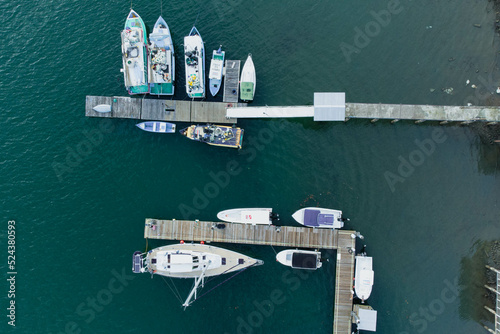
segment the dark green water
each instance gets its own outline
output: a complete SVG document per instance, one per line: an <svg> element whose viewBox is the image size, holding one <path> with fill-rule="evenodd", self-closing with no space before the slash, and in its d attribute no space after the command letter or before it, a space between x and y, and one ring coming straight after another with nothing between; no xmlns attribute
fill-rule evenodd
<svg viewBox="0 0 500 334"><path fill-rule="evenodd" d="M16 328L7 325L9 284L2 279L2 332L37 333L277 333L331 333L333 317L335 253L323 252L331 261L320 270L305 276L277 264L271 246L221 245L265 261L266 265L248 270L201 298L185 311L162 278L130 274L131 254L146 247L143 231L145 217L214 220L219 210L236 207L272 207L282 216L282 224L295 225L290 215L302 206L319 206L340 209L351 219L346 228L360 231L374 260L375 284L369 303L378 311L378 333L484 333L483 327L458 309L483 308L483 304L460 297L453 284L461 274L471 277L482 276L461 267L462 259L471 255L478 241L498 240L499 150L480 127L440 126L432 122L421 124L352 120L346 123L315 123L311 120L243 120L238 123L245 129L244 149L240 151L216 148L186 140L179 135L156 136L137 130L132 120L104 120L84 118L85 95L124 95L119 36L131 3L120 1L60 2L0 2L2 42L0 49L1 102L0 166L1 250L0 272L7 279L7 221L16 221ZM163 4L163 16L170 26L176 49L182 51L182 40L195 21L209 51L222 43L229 59L243 59L252 52L258 78L255 105L311 105L314 91L345 91L349 102L437 104L463 105L469 102L481 105L497 103L499 38L494 35L495 14L491 3L484 0L458 1L401 1L399 5L382 1L214 1L173 1ZM137 1L132 4L150 30L160 13L160 2ZM227 173L228 164L234 166L227 184L211 189L212 176ZM178 61L176 98L185 99L182 62ZM174 284L184 299L193 282L178 279ZM281 297L273 310L259 310L260 305L279 293ZM358 51L346 57L340 47L348 44ZM389 9L394 13L376 20L374 14ZM197 201L196 193L208 191L207 201ZM368 32L370 36L360 41L357 29ZM413 167L400 167L402 160L415 162ZM386 175L399 176L391 187ZM79 160L70 155L75 151L84 152ZM465 85L466 79L479 87L475 90ZM165 244L150 240L148 248ZM62 172L53 168L63 164L69 167ZM453 87L453 95L441 91ZM221 278L201 292L209 291Z"/></svg>

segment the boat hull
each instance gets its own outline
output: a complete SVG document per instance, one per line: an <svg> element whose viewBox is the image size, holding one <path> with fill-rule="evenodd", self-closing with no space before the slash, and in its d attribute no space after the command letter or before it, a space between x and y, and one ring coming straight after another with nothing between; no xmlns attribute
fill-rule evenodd
<svg viewBox="0 0 500 334"><path fill-rule="evenodd" d="M279 263L296 269L316 270L322 266L321 259L321 253L316 251L296 250L284 250L277 254L276 259Z"/></svg>
<svg viewBox="0 0 500 334"><path fill-rule="evenodd" d="M122 71L124 75L124 80L125 86L129 94L144 94L149 92L149 88L147 78L147 64L146 41L147 40L145 24L141 18L135 11L131 10L126 20L124 29L121 34L122 42L122 60L123 66Z"/></svg>
<svg viewBox="0 0 500 334"><path fill-rule="evenodd" d="M203 142L211 145L232 148L241 148L244 132L244 130L240 128L221 125L207 125L203 126L197 125L191 125L191 126L180 131L181 134L192 140Z"/></svg>
<svg viewBox="0 0 500 334"><path fill-rule="evenodd" d="M142 130L149 132L158 133L175 133L176 129L176 125L172 123L164 122L148 121L150 122L143 122L135 125Z"/></svg>
<svg viewBox="0 0 500 334"><path fill-rule="evenodd" d="M225 52L220 49L214 50L212 56L209 74L209 82L210 92L212 96L216 96L219 91L221 86L223 74L224 66Z"/></svg>
<svg viewBox="0 0 500 334"><path fill-rule="evenodd" d="M342 217L342 211L322 208L311 207L307 207L299 210L295 212L292 216L298 223L308 227L321 228L326 228L335 229L342 228L344 225Z"/></svg>
<svg viewBox="0 0 500 334"><path fill-rule="evenodd" d="M105 104L99 104L92 108L95 111L99 113L107 113L111 112L111 105Z"/></svg>
<svg viewBox="0 0 500 334"><path fill-rule="evenodd" d="M217 214L218 219L228 222L237 223L248 224L257 225L255 224L264 225L268 225L272 224L272 220L271 216L272 210L271 208L245 208L241 209L234 209L226 210L222 211Z"/></svg>
<svg viewBox="0 0 500 334"><path fill-rule="evenodd" d="M184 61L185 69L186 91L190 98L205 98L205 77L204 73L205 63L205 51L203 41L199 33L195 27L193 27L189 35L184 38L185 63Z"/></svg>
<svg viewBox="0 0 500 334"><path fill-rule="evenodd" d="M372 257L362 256L356 256L355 259L356 263L355 270L355 282L354 289L356 296L362 300L362 302L369 298L371 293L374 279L374 273L372 269Z"/></svg>
<svg viewBox="0 0 500 334"><path fill-rule="evenodd" d="M253 101L255 93L256 83L256 76L255 69L251 54L249 54L245 63L243 67L241 76L240 81L240 96L241 100L246 101Z"/></svg>
<svg viewBox="0 0 500 334"><path fill-rule="evenodd" d="M153 95L173 95L175 86L175 62L174 49L169 28L164 19L160 16L155 24L153 31L149 36L148 59L148 69L149 93Z"/></svg>
<svg viewBox="0 0 500 334"><path fill-rule="evenodd" d="M145 257L145 271L150 273L168 277L185 278L195 278L199 277L202 271L205 270L204 277L216 276L241 270L249 267L263 264L264 262L239 253L214 246L192 243L194 244L178 244L160 247L149 251ZM204 266L207 266L206 270Z"/></svg>

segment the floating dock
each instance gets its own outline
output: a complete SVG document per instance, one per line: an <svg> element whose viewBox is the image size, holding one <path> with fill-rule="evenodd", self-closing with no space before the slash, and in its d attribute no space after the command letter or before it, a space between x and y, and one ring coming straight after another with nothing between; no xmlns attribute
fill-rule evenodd
<svg viewBox="0 0 500 334"><path fill-rule="evenodd" d="M239 92L239 86L240 64L240 60L226 60L225 63L224 89L223 94L223 102L236 103L238 102Z"/></svg>
<svg viewBox="0 0 500 334"><path fill-rule="evenodd" d="M394 123L400 120L410 120L419 123L426 121L438 121L444 124L451 122L470 123L478 121L492 123L496 123L500 122L500 107L492 106L448 106L426 105L384 104L345 103L345 116L342 120L346 121L352 118L369 119L373 122L380 120L390 120ZM263 107L248 107L244 109L237 107L228 108L227 113L227 117L236 118L255 118L316 117L318 108L314 106L298 106L280 107L267 106Z"/></svg>
<svg viewBox="0 0 500 334"><path fill-rule="evenodd" d="M319 249L337 249L333 329L333 334L350 334L352 325L351 314L353 307L353 301L354 253L355 241L352 237L356 232L352 231L283 226L238 224L217 222L199 221L145 219L144 237L151 239L197 241L265 245ZM226 228L218 229L216 224L224 224Z"/></svg>
<svg viewBox="0 0 500 334"><path fill-rule="evenodd" d="M112 97L98 96L87 96L86 101L85 116L90 117L121 118L143 120L170 121L177 122L200 123L224 123L235 124L237 120L233 118L226 118L226 109L229 107L245 107L246 103L233 103L215 102L193 101L169 100L150 98ZM92 109L99 104L106 104L111 105L111 112L107 113L99 113Z"/></svg>

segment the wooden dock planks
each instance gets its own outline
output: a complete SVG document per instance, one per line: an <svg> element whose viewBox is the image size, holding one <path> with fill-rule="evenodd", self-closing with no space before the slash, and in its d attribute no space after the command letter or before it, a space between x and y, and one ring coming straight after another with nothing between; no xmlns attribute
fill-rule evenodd
<svg viewBox="0 0 500 334"><path fill-rule="evenodd" d="M222 229L213 228L217 223L213 222L201 221L167 220L146 219L144 237L154 239L197 241L235 243L309 248L314 249L337 249L337 239L338 230L324 229L316 229L301 227L262 225L223 223L226 227Z"/></svg>
<svg viewBox="0 0 500 334"><path fill-rule="evenodd" d="M238 102L239 94L239 82L240 64L240 60L225 60L225 73L224 82L223 101L228 102L234 103Z"/></svg>
<svg viewBox="0 0 500 334"><path fill-rule="evenodd" d="M351 329L352 325L351 320L351 313L353 305L354 290L353 288L354 266L354 260L355 239L351 238L352 231L339 231L338 238L338 243L336 269L335 292L333 330L333 334L347 333L351 333Z"/></svg>
<svg viewBox="0 0 500 334"><path fill-rule="evenodd" d="M179 122L204 123L213 123L236 124L237 118L226 118L226 112L227 108L234 107L244 108L247 103L232 103L197 101L193 101L171 100L150 98L113 97L97 96L86 96L85 116L90 117L121 118L144 120L170 121ZM100 104L107 104L111 105L111 113L99 113L93 110L93 107Z"/></svg>

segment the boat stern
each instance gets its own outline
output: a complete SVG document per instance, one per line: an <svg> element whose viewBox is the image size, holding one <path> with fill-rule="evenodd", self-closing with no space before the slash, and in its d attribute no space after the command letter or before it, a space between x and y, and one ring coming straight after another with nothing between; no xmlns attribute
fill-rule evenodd
<svg viewBox="0 0 500 334"><path fill-rule="evenodd" d="M133 255L133 261L132 271L135 273L142 273L146 271L144 264L144 253L143 255L140 251L136 251Z"/></svg>

